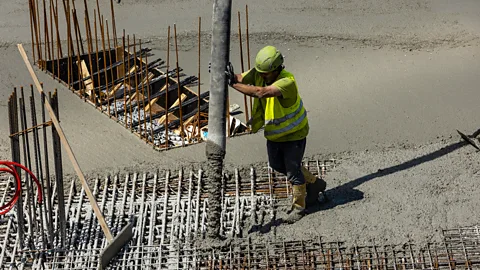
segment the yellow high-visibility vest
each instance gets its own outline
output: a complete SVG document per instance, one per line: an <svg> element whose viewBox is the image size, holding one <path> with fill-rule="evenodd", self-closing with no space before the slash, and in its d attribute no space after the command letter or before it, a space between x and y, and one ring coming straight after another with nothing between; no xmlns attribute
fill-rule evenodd
<svg viewBox="0 0 480 270"><path fill-rule="evenodd" d="M272 97L260 99L258 98L254 98L254 104L252 110L252 118L250 122L252 130L252 132L257 132L260 128L265 127L264 134L266 139L274 141L282 137L300 130L308 124L307 113L303 105L303 101L297 93L296 102L291 106L286 108L281 105L277 97Z"/></svg>

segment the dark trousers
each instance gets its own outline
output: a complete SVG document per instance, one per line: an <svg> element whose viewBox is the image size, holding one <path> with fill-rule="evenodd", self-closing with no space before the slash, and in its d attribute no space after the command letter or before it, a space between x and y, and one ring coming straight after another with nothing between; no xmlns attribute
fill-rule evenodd
<svg viewBox="0 0 480 270"><path fill-rule="evenodd" d="M297 141L283 142L275 142L267 140L267 148L269 164L271 168L277 171L286 175L289 182L293 185L300 185L305 183L305 179L303 174L301 170L301 163L304 155L306 144L306 138Z"/></svg>

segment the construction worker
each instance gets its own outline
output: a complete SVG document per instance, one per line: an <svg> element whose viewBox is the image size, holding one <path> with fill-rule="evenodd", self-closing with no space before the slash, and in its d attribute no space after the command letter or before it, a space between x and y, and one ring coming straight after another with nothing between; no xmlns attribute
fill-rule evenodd
<svg viewBox="0 0 480 270"><path fill-rule="evenodd" d="M276 171L285 174L293 187L293 199L292 206L285 221L291 223L296 222L304 216L306 208L317 202L319 193L324 191L326 187L326 182L314 176L301 164L304 155L306 144L306 138L309 132L309 126L306 111L298 91L296 82L293 74L285 70L283 65L284 59L280 51L273 46L266 46L258 52L254 68L241 74L235 74L231 63L227 68L227 76L229 85L238 91L254 98L252 117L249 122L253 133L264 127L264 135L267 140L267 147L269 166Z"/></svg>

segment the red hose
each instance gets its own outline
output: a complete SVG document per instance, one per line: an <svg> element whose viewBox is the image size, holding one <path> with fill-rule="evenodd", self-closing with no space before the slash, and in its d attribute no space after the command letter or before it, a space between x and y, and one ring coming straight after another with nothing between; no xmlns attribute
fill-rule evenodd
<svg viewBox="0 0 480 270"><path fill-rule="evenodd" d="M36 177L29 169L22 165L18 163L10 161L0 161L0 166L5 166L6 168L0 168L0 172L7 172L14 176L16 180L16 190L14 195L10 201L7 204L0 206L0 215L4 215L10 211L16 203L18 199L21 195L22 188L21 183L21 178L16 171L16 167L20 168L27 172L33 179L37 185L38 195L38 202L41 203L42 201L42 191L40 183Z"/></svg>

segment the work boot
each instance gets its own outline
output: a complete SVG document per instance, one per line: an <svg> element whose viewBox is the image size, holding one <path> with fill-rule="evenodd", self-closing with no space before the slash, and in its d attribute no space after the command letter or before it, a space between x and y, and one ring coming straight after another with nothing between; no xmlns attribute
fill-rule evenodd
<svg viewBox="0 0 480 270"><path fill-rule="evenodd" d="M291 224L296 222L302 218L305 214L305 210L306 188L306 184L301 184L303 185L293 185L293 197L292 206L285 221L286 223L290 223Z"/></svg>
<svg viewBox="0 0 480 270"><path fill-rule="evenodd" d="M312 206L318 203L319 201L319 194L324 192L326 188L326 183L323 179L319 178L314 175L304 167L302 165L301 170L304 176L305 180L307 184L306 206L307 208Z"/></svg>

